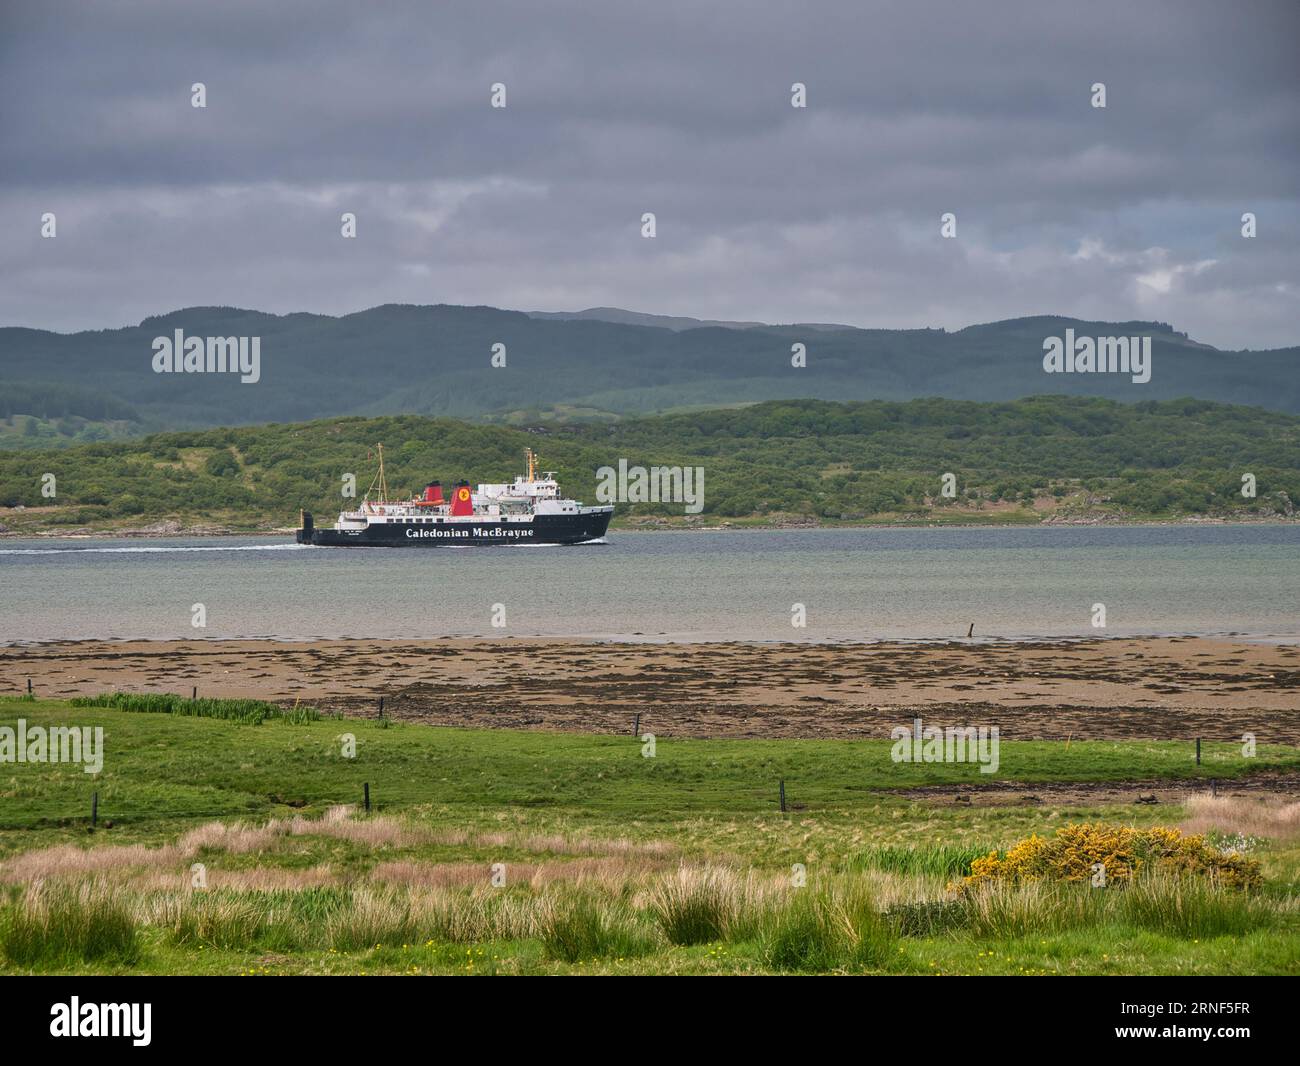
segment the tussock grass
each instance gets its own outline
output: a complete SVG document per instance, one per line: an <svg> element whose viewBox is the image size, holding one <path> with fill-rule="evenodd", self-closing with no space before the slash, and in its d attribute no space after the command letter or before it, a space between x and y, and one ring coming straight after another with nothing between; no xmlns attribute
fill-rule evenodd
<svg viewBox="0 0 1300 1066"><path fill-rule="evenodd" d="M154 894L143 899L135 914L145 924L163 927L171 944L204 946L237 950L262 949L282 951L318 950L328 946L327 931L332 919L352 907L352 890L337 886L318 886L304 889L245 890L220 888L186 893Z"/></svg>
<svg viewBox="0 0 1300 1066"><path fill-rule="evenodd" d="M569 962L606 957L626 957L644 954L653 947L652 939L624 900L594 897L588 894L565 893L545 900L538 917L538 934L549 957Z"/></svg>
<svg viewBox="0 0 1300 1066"><path fill-rule="evenodd" d="M346 902L328 916L324 943L338 951L354 951L379 946L399 946L433 942L472 944L498 940L518 940L538 937L540 913L548 901L543 897L495 889L412 891L385 886L363 885L353 889Z"/></svg>
<svg viewBox="0 0 1300 1066"><path fill-rule="evenodd" d="M130 964L138 959L140 952L135 919L130 910L117 899L114 892L101 881L91 880L78 885L38 883L0 909L0 951L12 963L26 967L40 965L58 966L78 962L107 962Z"/></svg>
<svg viewBox="0 0 1300 1066"><path fill-rule="evenodd" d="M326 938L329 946L341 951L353 951L384 945L400 945L418 942L420 932L407 895L380 887L366 886L354 891L347 906L330 915L326 923Z"/></svg>
<svg viewBox="0 0 1300 1066"><path fill-rule="evenodd" d="M1086 885L1033 882L1018 884L994 882L964 896L961 901L963 908L958 925L969 934L989 940L1015 939L1028 936L1063 932L1098 924L1104 920L1108 892L1117 892L1123 889L1093 889Z"/></svg>
<svg viewBox="0 0 1300 1066"><path fill-rule="evenodd" d="M466 893L445 892L425 894L417 897L420 921L430 940L456 944L471 944L497 940L520 940L534 938L538 935L537 899L530 894L481 887Z"/></svg>
<svg viewBox="0 0 1300 1066"><path fill-rule="evenodd" d="M1241 935L1275 925L1276 910L1259 896L1219 887L1203 878L1157 875L1137 878L1133 884L1114 894L1111 910L1120 922L1140 929L1186 939Z"/></svg>
<svg viewBox="0 0 1300 1066"><path fill-rule="evenodd" d="M756 892L753 878L746 880L729 868L717 866L682 866L671 875L657 882L648 895L647 908L669 943L686 946L730 939L743 939L753 918L748 905L755 900Z"/></svg>
<svg viewBox="0 0 1300 1066"><path fill-rule="evenodd" d="M880 915L869 892L863 884L853 881L793 889L785 899L762 914L758 936L762 959L775 970L818 973L849 972L884 968L897 952L897 936L886 920Z"/></svg>
<svg viewBox="0 0 1300 1066"><path fill-rule="evenodd" d="M1217 884L1213 879L1154 870L1134 877L1130 883L1095 889L1088 885L1035 882L1017 884L991 883L961 897L961 921L951 923L976 936L991 939L1006 939L1083 929L1126 928L1185 938L1243 934L1275 925L1283 907L1264 897Z"/></svg>
<svg viewBox="0 0 1300 1066"><path fill-rule="evenodd" d="M218 889L161 898L149 924L164 928L173 944L201 944L222 948L245 948L256 944L261 938L268 924L268 909L254 898L242 893Z"/></svg>
<svg viewBox="0 0 1300 1066"><path fill-rule="evenodd" d="M16 966L55 969L91 962L133 964L140 956L141 933L152 928L171 947L227 950L326 951L348 954L426 946L538 942L543 957L563 963L643 957L666 948L715 943L776 972L855 973L908 965L899 945L910 937L951 942L1008 944L1049 934L1094 937L1121 943L1145 932L1183 940L1249 936L1294 925L1294 908L1285 901L1223 887L1205 879L1153 873L1102 890L1079 884L994 882L954 897L897 902L883 912L870 877L836 874L799 889L720 866L681 867L669 873L639 874L624 880L488 886L482 877L471 886L400 885L367 881L287 887L312 871L281 871L284 880L258 869L248 878L199 890L114 885L98 876L80 884L45 880L11 889L0 910L0 954Z"/></svg>

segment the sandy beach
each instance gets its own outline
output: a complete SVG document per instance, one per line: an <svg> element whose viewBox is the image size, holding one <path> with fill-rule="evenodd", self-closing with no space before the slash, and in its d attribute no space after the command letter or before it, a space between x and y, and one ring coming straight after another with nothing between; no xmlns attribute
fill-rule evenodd
<svg viewBox="0 0 1300 1066"><path fill-rule="evenodd" d="M244 640L66 642L0 649L0 689L21 692L30 678L39 696L65 697L113 690L190 692L306 703L359 716L375 716L382 695L388 716L434 724L617 733L630 732L638 714L641 728L667 737L884 737L917 714L934 724L996 723L1006 739L1114 738L1234 740L1251 731L1261 743L1300 743L1300 648L1196 638L1154 638L1061 642L818 645L814 644L626 644L528 638L453 638L429 641L331 640L308 643Z"/></svg>

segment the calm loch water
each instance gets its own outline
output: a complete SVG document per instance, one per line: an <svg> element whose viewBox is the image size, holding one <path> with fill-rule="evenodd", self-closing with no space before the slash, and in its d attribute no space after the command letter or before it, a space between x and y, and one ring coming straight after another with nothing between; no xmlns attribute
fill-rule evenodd
<svg viewBox="0 0 1300 1066"><path fill-rule="evenodd" d="M611 533L606 544L571 547L438 548L429 550L303 548L282 537L181 540L0 540L0 642L119 638L276 637L301 640L317 637L570 636L659 640L812 640L938 639L964 635L973 621L976 636L1014 638L1155 634L1238 635L1261 640L1300 641L1300 525L1076 527ZM1107 627L1092 628L1093 604L1105 604ZM795 603L805 606L807 627L791 626ZM202 603L207 627L192 627L193 606Z"/></svg>

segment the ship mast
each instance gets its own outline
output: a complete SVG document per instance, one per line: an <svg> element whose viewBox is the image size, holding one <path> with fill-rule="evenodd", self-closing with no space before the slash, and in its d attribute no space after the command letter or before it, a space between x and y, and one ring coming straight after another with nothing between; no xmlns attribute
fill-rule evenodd
<svg viewBox="0 0 1300 1066"><path fill-rule="evenodd" d="M375 502L381 504L387 503L387 489L384 466L383 447L381 442L377 447L379 462L378 470L365 495L364 499L368 501L372 491L378 490L378 498Z"/></svg>
<svg viewBox="0 0 1300 1066"><path fill-rule="evenodd" d="M536 461L536 457L531 448L526 448L525 451L527 463L527 477L529 482L535 481Z"/></svg>

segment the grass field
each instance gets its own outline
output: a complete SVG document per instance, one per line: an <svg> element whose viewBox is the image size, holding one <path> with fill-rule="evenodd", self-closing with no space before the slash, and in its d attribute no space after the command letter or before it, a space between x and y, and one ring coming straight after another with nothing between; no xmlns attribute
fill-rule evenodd
<svg viewBox="0 0 1300 1066"><path fill-rule="evenodd" d="M1004 742L998 779L1032 783L1207 779L1207 791L1182 805L1052 804L961 807L886 791L950 782L974 794L987 779L974 765L893 763L888 741L658 740L649 759L639 738L490 730L459 730L298 714L225 718L0 700L0 726L102 726L104 770L92 776L73 764L0 762L0 966L2 972L323 973L759 973L766 972L1013 973L1300 973L1300 805L1249 796L1208 796L1209 777L1222 786L1258 771L1300 768L1297 749L1263 747L1249 760L1234 745L1206 745L1199 769L1189 744L1134 742ZM1260 862L1263 886L1248 892L1152 865L1128 884L1038 881L961 891L956 887L978 856L1082 822L1141 827L1182 825ZM90 832L91 793L98 794L98 828ZM782 780L790 810L777 807ZM373 810L361 809L367 782Z"/></svg>

